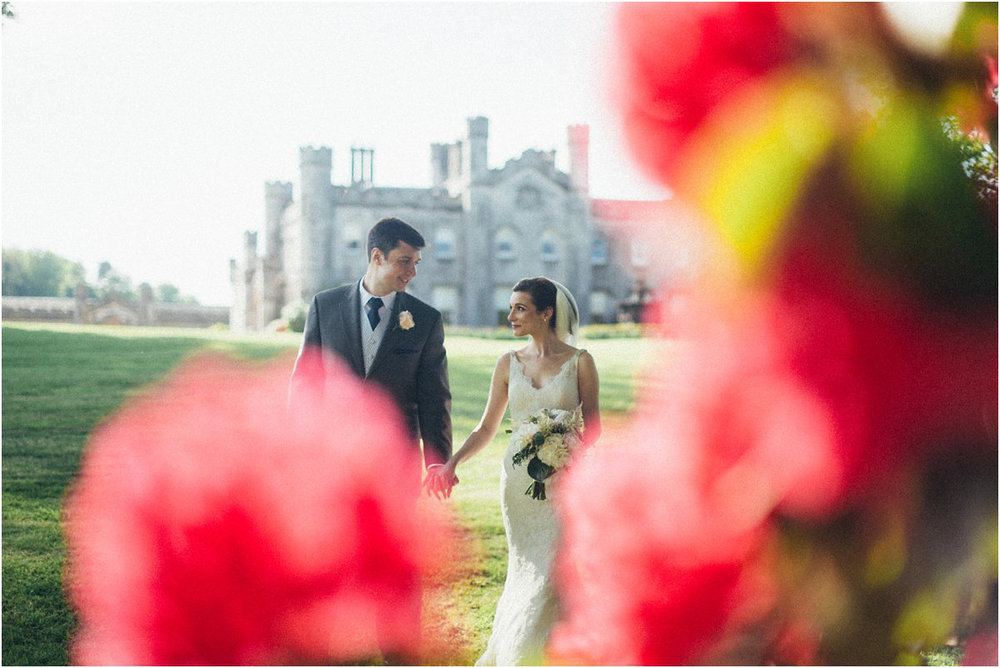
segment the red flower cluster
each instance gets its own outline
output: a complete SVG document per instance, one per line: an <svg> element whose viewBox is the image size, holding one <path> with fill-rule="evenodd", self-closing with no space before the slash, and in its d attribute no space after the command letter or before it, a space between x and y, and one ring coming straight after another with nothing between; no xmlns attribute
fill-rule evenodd
<svg viewBox="0 0 1000 668"><path fill-rule="evenodd" d="M669 183L680 164L678 157L688 140L715 108L729 97L795 58L801 49L779 20L779 8L772 3L676 3L658 4L634 3L622 6L618 28L624 50L625 88L622 92L626 136L637 160L657 178Z"/></svg>
<svg viewBox="0 0 1000 668"><path fill-rule="evenodd" d="M420 525L416 513L420 467L390 400L358 382L334 360L307 359L305 366L328 365L325 395L314 385L300 388L288 410L288 363L252 372L232 361L208 357L190 361L157 388L132 401L93 435L65 514L69 556L67 583L82 625L73 647L74 660L86 664L259 664L350 661L386 651L413 653L418 651L421 578L431 566L431 553L421 536L443 535Z"/></svg>
<svg viewBox="0 0 1000 668"><path fill-rule="evenodd" d="M572 663L666 664L881 663L911 659L956 629L966 634L983 619L995 629L996 588L997 234L995 202L984 204L939 120L951 104L981 103L984 45L996 57L996 17L968 7L952 51L934 57L909 48L875 4L625 4L618 15L627 85L622 98L628 136L638 161L702 214L710 240L736 273L710 272L676 358L655 370L629 429L611 435L566 479L562 502L566 535L559 568L568 611L549 648L557 660ZM995 102L969 116L995 118Z"/></svg>

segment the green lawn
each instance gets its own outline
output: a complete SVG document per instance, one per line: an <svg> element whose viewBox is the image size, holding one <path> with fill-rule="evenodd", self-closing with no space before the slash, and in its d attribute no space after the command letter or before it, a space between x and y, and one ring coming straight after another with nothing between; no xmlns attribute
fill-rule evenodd
<svg viewBox="0 0 1000 668"><path fill-rule="evenodd" d="M164 376L189 354L208 348L223 351L252 363L296 350L298 335L239 336L223 332L5 323L2 331L3 503L2 558L3 580L2 659L4 665L62 665L70 661L66 649L75 622L64 597L61 575L65 553L59 520L64 496L77 470L83 445L93 426L112 413L133 392ZM487 450L459 470L462 481L451 500L466 534L472 559L456 568L449 583L435 595L433 622L456 648L455 662L471 663L483 649L506 568L505 544L498 506L499 464L505 437L502 433ZM481 414L492 370L498 355L524 342L454 335L446 339L449 356L456 448L473 427ZM589 340L585 346L594 356L601 376L602 411L611 422L624 417L632 403L635 373L651 355L662 353L651 341L636 338Z"/></svg>

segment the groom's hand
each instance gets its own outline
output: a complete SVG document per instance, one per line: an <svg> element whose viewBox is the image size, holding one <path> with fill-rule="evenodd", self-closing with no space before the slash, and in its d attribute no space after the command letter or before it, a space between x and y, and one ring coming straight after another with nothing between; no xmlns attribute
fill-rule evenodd
<svg viewBox="0 0 1000 668"><path fill-rule="evenodd" d="M447 473L447 467L440 465L432 465L428 470L423 486L428 495L432 494L438 499L450 497L453 486L459 482L457 476Z"/></svg>

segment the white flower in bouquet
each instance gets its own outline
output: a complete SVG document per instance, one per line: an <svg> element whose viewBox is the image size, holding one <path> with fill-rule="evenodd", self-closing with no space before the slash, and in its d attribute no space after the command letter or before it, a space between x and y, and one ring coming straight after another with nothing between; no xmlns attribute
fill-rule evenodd
<svg viewBox="0 0 1000 668"><path fill-rule="evenodd" d="M528 474L534 481L525 493L535 499L545 500L545 480L570 463L576 449L582 444L581 436L583 429L582 405L572 411L557 409L543 409L530 416L522 422L514 432L514 444L517 449L512 459L514 465L526 464Z"/></svg>
<svg viewBox="0 0 1000 668"><path fill-rule="evenodd" d="M557 469L561 468L569 462L571 453L570 450L569 435L553 434L546 438L544 442L537 450L536 455L542 462L551 467Z"/></svg>

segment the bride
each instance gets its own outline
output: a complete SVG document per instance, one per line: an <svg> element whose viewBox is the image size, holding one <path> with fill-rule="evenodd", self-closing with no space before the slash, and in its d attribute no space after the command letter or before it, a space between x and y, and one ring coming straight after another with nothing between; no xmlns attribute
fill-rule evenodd
<svg viewBox="0 0 1000 668"><path fill-rule="evenodd" d="M480 422L461 447L437 473L448 494L457 466L477 453L493 440L508 404L514 428L539 409L560 409L572 411L582 404L585 445L595 442L600 432L597 369L590 353L572 346L579 324L576 302L566 287L548 278L524 278L513 287L508 318L515 335L531 338L526 347L501 355L493 372L487 403ZM508 564L504 590L499 600L488 645L476 665L518 665L542 663L549 634L559 615L559 606L551 579L559 531L551 490L544 501L525 493L532 483L525 466L513 466L512 457L518 450L513 437L503 458L501 474L501 510L508 543Z"/></svg>

